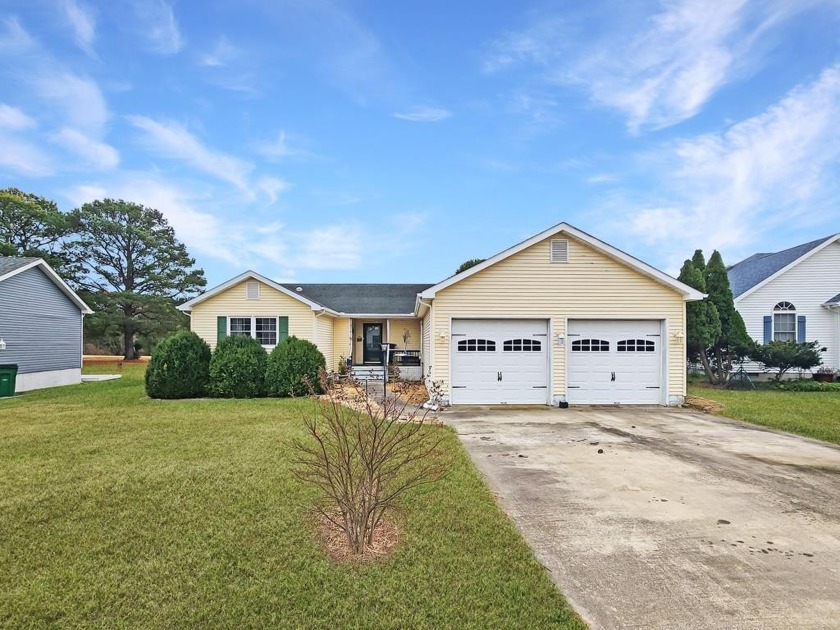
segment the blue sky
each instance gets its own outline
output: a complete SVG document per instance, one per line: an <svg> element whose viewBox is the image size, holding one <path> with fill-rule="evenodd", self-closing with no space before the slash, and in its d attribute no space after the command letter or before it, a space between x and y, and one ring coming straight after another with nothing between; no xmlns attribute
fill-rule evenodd
<svg viewBox="0 0 840 630"><path fill-rule="evenodd" d="M673 274L696 247L720 249L729 264L756 251L772 251L840 231L840 3L836 0L601 2L402 2L114 0L6 0L0 4L0 187L13 186L52 198L65 210L108 195L161 209L214 285L250 268L282 281L335 282L434 282L448 276L464 259L488 256L563 220Z"/></svg>

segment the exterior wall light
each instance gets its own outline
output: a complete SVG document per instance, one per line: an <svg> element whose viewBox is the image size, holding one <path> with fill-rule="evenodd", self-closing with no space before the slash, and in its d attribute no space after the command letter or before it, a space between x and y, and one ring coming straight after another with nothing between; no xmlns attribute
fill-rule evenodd
<svg viewBox="0 0 840 630"><path fill-rule="evenodd" d="M7 345L3 338L0 338L0 351L2 351L6 350Z"/></svg>

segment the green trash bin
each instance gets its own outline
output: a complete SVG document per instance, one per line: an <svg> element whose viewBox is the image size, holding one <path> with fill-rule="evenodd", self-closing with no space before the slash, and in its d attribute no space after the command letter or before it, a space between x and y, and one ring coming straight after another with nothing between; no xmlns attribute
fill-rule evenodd
<svg viewBox="0 0 840 630"><path fill-rule="evenodd" d="M18 370L18 364L4 364L0 366L0 397L9 397L15 395L16 377Z"/></svg>

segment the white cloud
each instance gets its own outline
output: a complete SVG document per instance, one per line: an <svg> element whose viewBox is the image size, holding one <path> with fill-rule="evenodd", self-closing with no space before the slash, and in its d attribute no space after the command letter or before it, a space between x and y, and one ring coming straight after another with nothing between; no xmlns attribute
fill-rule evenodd
<svg viewBox="0 0 840 630"><path fill-rule="evenodd" d="M399 119L415 122L438 122L446 119L452 116L451 112L445 109L428 106L417 106L407 111L394 113L393 116Z"/></svg>
<svg viewBox="0 0 840 630"><path fill-rule="evenodd" d="M17 137L0 132L0 172L13 173L17 175L36 177L42 177L54 174L56 166L51 156L32 143Z"/></svg>
<svg viewBox="0 0 840 630"><path fill-rule="evenodd" d="M280 194L289 188L289 183L282 179L270 176L265 176L260 178L256 182L256 187L266 195L273 204L275 202Z"/></svg>
<svg viewBox="0 0 840 630"><path fill-rule="evenodd" d="M721 133L710 133L682 140L663 148L643 166L665 184L665 190L656 191L658 202L623 213L622 231L629 231L664 252L672 262L699 246L722 249L741 255L754 243L780 229L789 229L814 206L833 209L837 206L836 166L840 160L840 129L836 122L840 117L840 63L827 69L812 83L795 88L781 100L761 114L737 123ZM836 221L838 212L829 210L826 221Z"/></svg>
<svg viewBox="0 0 840 630"><path fill-rule="evenodd" d="M91 79L63 71L46 70L37 74L32 79L38 93L44 99L51 101L56 110L62 113L67 125L94 136L100 136L111 116L105 99L97 83Z"/></svg>
<svg viewBox="0 0 840 630"><path fill-rule="evenodd" d="M328 269L355 269L361 264L363 250L362 245L363 239L359 229L351 225L335 225L322 227L294 235L295 250L287 264L300 267L323 270Z"/></svg>
<svg viewBox="0 0 840 630"><path fill-rule="evenodd" d="M240 49L230 43L226 37L221 37L217 42L212 51L202 54L199 58L199 65L207 67L216 68L228 66L239 58L242 55Z"/></svg>
<svg viewBox="0 0 840 630"><path fill-rule="evenodd" d="M614 5L610 10L615 14L603 21L601 37L593 36L591 27L583 34L576 29L575 16L538 16L529 27L507 34L495 42L484 61L483 69L489 73L500 72L516 65L529 64L538 67L545 82L557 85L574 85L582 87L596 104L619 111L626 117L628 130L633 134L644 128L662 129L692 117L725 85L740 78L759 66L764 53L773 45L767 34L797 13L830 0L804 0L796 4L779 0L756 3L740 0L709 2L705 0L661 0L656 14L638 15L639 4Z"/></svg>
<svg viewBox="0 0 840 630"><path fill-rule="evenodd" d="M36 126L35 120L17 108L1 103L0 104L0 128L12 130L23 130L32 128Z"/></svg>
<svg viewBox="0 0 840 630"><path fill-rule="evenodd" d="M182 49L184 42L172 6L164 0L134 0L135 30L145 41L148 49L153 52L166 55L178 53Z"/></svg>
<svg viewBox="0 0 840 630"><path fill-rule="evenodd" d="M117 167L121 158L116 149L109 145L92 138L77 130L69 128L63 128L58 133L54 134L52 138L55 143L83 158L90 166L102 170L109 170Z"/></svg>
<svg viewBox="0 0 840 630"><path fill-rule="evenodd" d="M78 46L89 55L93 55L93 44L96 34L96 21L90 8L73 0L63 0L61 7L64 13L65 20L74 33L75 40Z"/></svg>
<svg viewBox="0 0 840 630"><path fill-rule="evenodd" d="M601 184L614 183L619 179L616 176L608 173L597 173L586 178L585 182L589 184Z"/></svg>
<svg viewBox="0 0 840 630"><path fill-rule="evenodd" d="M24 55L33 51L36 46L36 42L15 18L5 18L1 20L5 29L4 33L0 34L0 54L9 58L15 56Z"/></svg>
<svg viewBox="0 0 840 630"><path fill-rule="evenodd" d="M228 154L208 148L184 127L174 122L160 122L141 115L132 115L126 117L130 124L144 132L143 142L152 150L165 157L181 160L199 170L232 184L244 192L251 194L248 178L254 166L250 163Z"/></svg>

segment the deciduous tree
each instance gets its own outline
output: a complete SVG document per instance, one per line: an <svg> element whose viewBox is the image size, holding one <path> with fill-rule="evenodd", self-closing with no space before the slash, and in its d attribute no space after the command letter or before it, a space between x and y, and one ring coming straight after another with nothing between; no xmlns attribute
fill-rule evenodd
<svg viewBox="0 0 840 630"><path fill-rule="evenodd" d="M456 269L455 274L458 274L470 268L483 262L486 259L474 258L468 260L464 262Z"/></svg>
<svg viewBox="0 0 840 630"><path fill-rule="evenodd" d="M123 339L123 352L126 359L135 359L135 336L154 328L161 319L161 314L173 311L173 305L194 296L206 283L203 270L195 268L195 260L190 257L185 246L176 239L174 231L160 211L123 200L104 199L85 204L71 213L77 236L71 244L72 250L82 265L83 271L78 283L98 315L100 325L118 329Z"/></svg>
<svg viewBox="0 0 840 630"><path fill-rule="evenodd" d="M792 369L809 370L822 364L821 354L826 348L819 348L819 341L799 343L792 341L771 341L766 344L752 344L749 353L751 359L763 365L766 370L776 370L773 380L780 381L785 373Z"/></svg>

